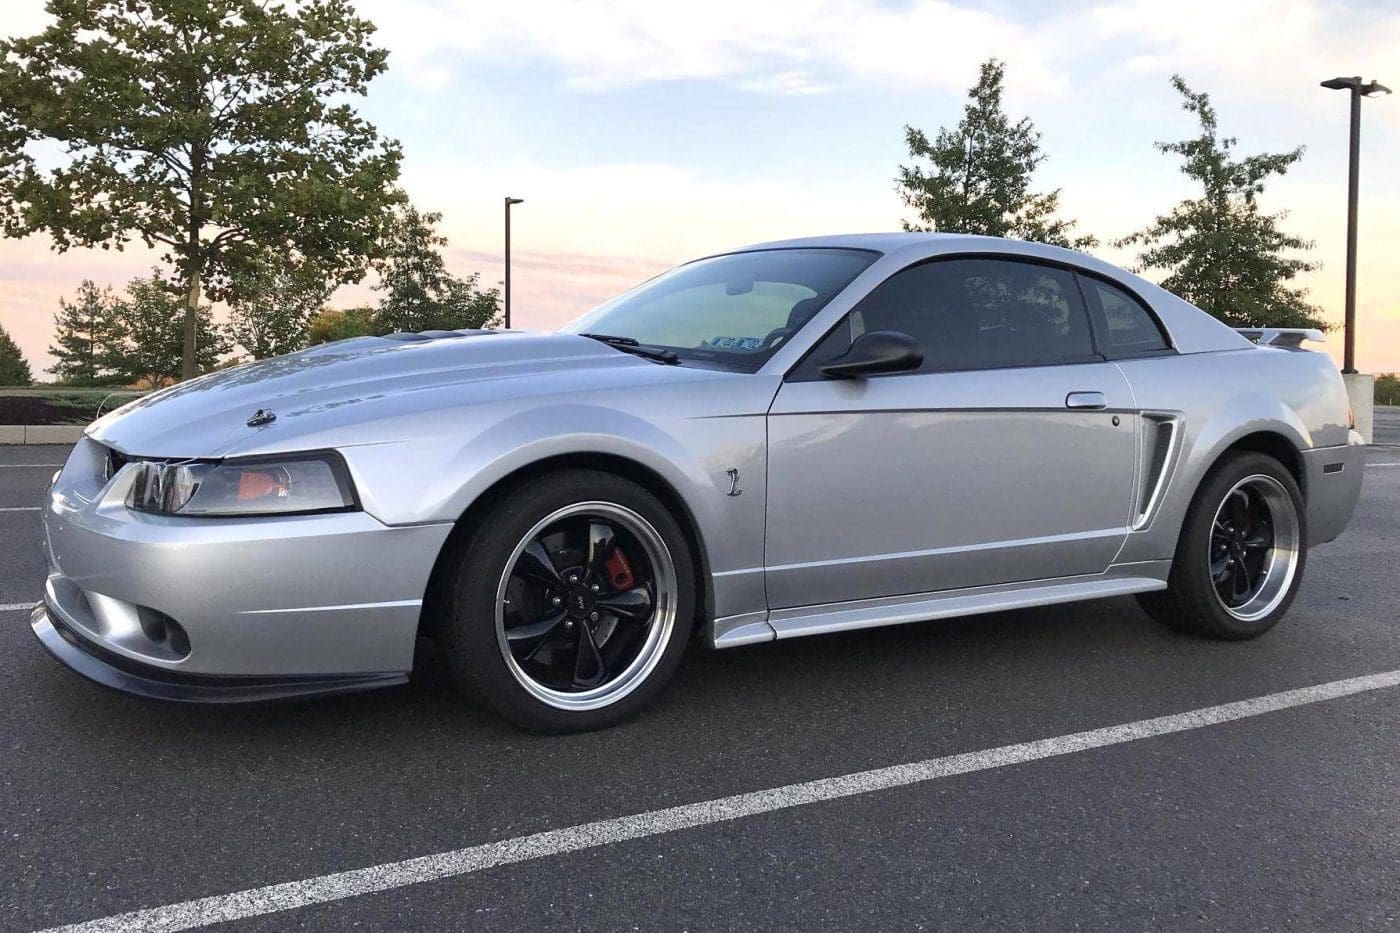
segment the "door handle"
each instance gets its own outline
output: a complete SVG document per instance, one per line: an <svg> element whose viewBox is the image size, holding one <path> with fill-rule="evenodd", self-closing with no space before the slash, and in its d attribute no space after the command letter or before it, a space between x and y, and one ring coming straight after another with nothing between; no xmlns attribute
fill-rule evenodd
<svg viewBox="0 0 1400 933"><path fill-rule="evenodd" d="M1104 392L1094 391L1078 391L1067 394L1065 401L1066 408L1079 409L1101 410L1107 408L1107 400Z"/></svg>

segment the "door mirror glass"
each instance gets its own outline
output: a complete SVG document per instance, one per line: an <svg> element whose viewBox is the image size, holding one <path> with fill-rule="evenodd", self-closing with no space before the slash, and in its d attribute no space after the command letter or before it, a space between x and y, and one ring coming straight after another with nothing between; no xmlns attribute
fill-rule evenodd
<svg viewBox="0 0 1400 933"><path fill-rule="evenodd" d="M876 374L902 372L918 369L922 365L924 354L922 347L913 337L897 331L869 331L855 338L846 353L821 367L821 373L828 378L859 378Z"/></svg>

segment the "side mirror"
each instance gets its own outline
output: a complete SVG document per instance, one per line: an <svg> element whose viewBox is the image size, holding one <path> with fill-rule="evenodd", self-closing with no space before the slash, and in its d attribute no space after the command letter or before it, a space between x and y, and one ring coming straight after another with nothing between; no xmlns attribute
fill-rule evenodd
<svg viewBox="0 0 1400 933"><path fill-rule="evenodd" d="M859 378L876 374L910 371L922 365L924 354L922 348L916 340L907 334L893 331L870 331L856 338L846 353L820 368L822 375L831 378Z"/></svg>

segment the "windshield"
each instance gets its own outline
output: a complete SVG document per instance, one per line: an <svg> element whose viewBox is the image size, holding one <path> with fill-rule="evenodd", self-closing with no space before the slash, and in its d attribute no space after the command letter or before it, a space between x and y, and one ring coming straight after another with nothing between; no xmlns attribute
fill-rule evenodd
<svg viewBox="0 0 1400 933"><path fill-rule="evenodd" d="M633 339L642 345L672 349L683 360L704 361L755 372L784 342L878 257L870 251L830 248L753 250L696 261L667 272L600 306L567 326L565 331Z"/></svg>

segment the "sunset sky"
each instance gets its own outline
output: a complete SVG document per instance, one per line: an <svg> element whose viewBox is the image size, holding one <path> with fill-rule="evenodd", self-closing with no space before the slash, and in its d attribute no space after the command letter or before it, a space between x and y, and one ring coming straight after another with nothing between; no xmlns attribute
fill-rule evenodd
<svg viewBox="0 0 1400 933"><path fill-rule="evenodd" d="M405 147L404 186L421 209L443 212L450 267L494 285L501 277L501 197L525 197L514 213L514 323L524 328L550 329L659 269L708 252L776 237L896 229L905 215L894 187L905 122L930 130L956 121L979 62L992 55L1007 61L1008 109L1036 120L1048 159L1036 176L1039 189L1062 187L1063 212L1106 241L1130 232L1193 192L1173 159L1153 151L1153 141L1183 138L1196 130L1167 81L1174 71L1214 97L1224 131L1239 137L1241 153L1307 146L1305 158L1266 196L1266 208L1289 211L1285 228L1315 241L1320 269L1302 282L1331 319L1341 320L1345 233L1346 97L1317 87L1328 76L1360 74L1400 89L1400 4L1246 0L1012 3L1008 2L753 0L684 4L653 0L512 0L359 0L358 11L376 23L391 65L361 106L364 115ZM1400 99L1399 95L1364 101L1358 363L1363 371L1400 371ZM119 286L153 261L142 248L57 254L37 238L0 241L0 320L45 379L54 310L84 277ZM0 34L29 34L45 24L42 0L6 0L0 7ZM335 296L341 306L367 298L363 284ZM1101 246L1099 256L1128 265L1133 257ZM1339 330L1327 345L1339 354Z"/></svg>

